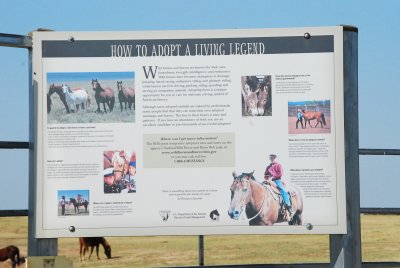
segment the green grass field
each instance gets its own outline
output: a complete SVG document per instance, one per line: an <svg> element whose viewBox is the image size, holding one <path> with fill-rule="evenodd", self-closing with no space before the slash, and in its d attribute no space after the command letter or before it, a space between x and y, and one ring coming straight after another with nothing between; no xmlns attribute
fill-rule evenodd
<svg viewBox="0 0 400 268"><path fill-rule="evenodd" d="M223 236L204 236L205 258L205 265L242 264L256 264L329 262L329 235L227 235ZM77 238L59 238L58 243L58 256L65 256L74 262L75 267L148 267L193 266L198 265L198 236L156 236L154 237L106 237L112 248L113 259L106 259L101 246L100 255L101 260L97 260L94 254L90 260L80 263L79 258L79 243ZM361 215L362 228L362 254L364 262L400 262L400 215ZM0 224L2 231L0 235L0 248L12 244L19 246L22 256L27 256L27 217L6 217L0 219ZM11 267L11 262L0 263L0 267Z"/></svg>

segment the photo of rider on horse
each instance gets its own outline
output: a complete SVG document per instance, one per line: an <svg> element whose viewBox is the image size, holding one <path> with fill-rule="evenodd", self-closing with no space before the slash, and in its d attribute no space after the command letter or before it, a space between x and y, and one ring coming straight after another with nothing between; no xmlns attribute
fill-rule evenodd
<svg viewBox="0 0 400 268"><path fill-rule="evenodd" d="M289 212L288 217L289 221L291 220L294 214L293 210L292 209L291 200L289 195L285 188L283 183L281 179L283 174L283 169L281 165L281 164L276 161L277 155L275 154L270 154L269 157L270 163L266 168L264 175L265 183L279 190L285 204L287 211Z"/></svg>

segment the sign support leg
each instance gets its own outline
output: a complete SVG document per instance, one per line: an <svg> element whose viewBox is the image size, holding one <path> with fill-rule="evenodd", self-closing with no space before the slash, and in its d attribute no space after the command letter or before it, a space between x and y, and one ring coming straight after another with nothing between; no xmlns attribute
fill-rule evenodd
<svg viewBox="0 0 400 268"><path fill-rule="evenodd" d="M361 268L362 261L361 252L360 204L359 169L359 153L358 155L359 143L358 114L358 29L351 26L344 26L343 40L344 44L343 49L344 57L344 115L345 143L345 173L346 195L347 234L335 235L330 235L330 259L331 267L338 268Z"/></svg>
<svg viewBox="0 0 400 268"><path fill-rule="evenodd" d="M32 48L28 48L29 82L29 177L28 220L28 256L57 256L58 248L58 239L35 239L35 225L36 205L36 184L35 180L36 162L36 158L34 150L34 146L36 146L35 135L35 109L36 111L35 102L35 95L34 90L37 90L37 86L34 85L35 82L32 76Z"/></svg>
<svg viewBox="0 0 400 268"><path fill-rule="evenodd" d="M204 266L204 237L205 236L201 235L199 237L199 266Z"/></svg>

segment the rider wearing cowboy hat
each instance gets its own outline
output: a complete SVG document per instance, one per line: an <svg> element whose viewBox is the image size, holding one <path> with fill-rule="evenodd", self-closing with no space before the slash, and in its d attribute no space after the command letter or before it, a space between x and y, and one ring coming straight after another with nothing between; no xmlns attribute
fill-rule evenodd
<svg viewBox="0 0 400 268"><path fill-rule="evenodd" d="M280 192L288 210L290 214L289 219L291 220L293 216L293 212L289 195L285 189L281 180L281 178L283 174L283 169L281 165L281 164L276 161L277 155L275 154L269 154L269 159L271 162L267 167L264 174L264 178L269 184L273 184L277 187Z"/></svg>

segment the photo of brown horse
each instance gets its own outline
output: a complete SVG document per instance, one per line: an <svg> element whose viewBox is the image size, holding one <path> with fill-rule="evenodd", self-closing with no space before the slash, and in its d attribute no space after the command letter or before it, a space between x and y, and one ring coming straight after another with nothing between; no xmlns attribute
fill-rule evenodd
<svg viewBox="0 0 400 268"><path fill-rule="evenodd" d="M121 81L117 81L118 99L119 99L121 112L123 111L123 109L124 107L126 112L128 106L130 111L131 110L133 105L133 111L135 108L135 89L130 87L126 88L123 86L123 82Z"/></svg>
<svg viewBox="0 0 400 268"><path fill-rule="evenodd" d="M314 100L312 101L304 101L288 102L288 134L312 134L331 133L331 109L330 100Z"/></svg>
<svg viewBox="0 0 400 268"><path fill-rule="evenodd" d="M326 127L326 123L324 114L322 112L318 112L308 111L302 110L302 114L305 121L305 129L307 126L307 121L310 127L312 127L310 123L311 120L317 120L317 122L315 126L314 127L315 129L320 123L322 129L324 124Z"/></svg>
<svg viewBox="0 0 400 268"><path fill-rule="evenodd" d="M95 91L95 97L97 104L98 107L96 112L101 112L100 105L102 102L103 106L103 112L107 114L106 103L107 105L110 113L112 112L114 107L115 101L115 95L113 90L109 87L105 87L103 88L100 84L97 79L92 79L92 82L91 82L93 90Z"/></svg>
<svg viewBox="0 0 400 268"><path fill-rule="evenodd" d="M244 212L250 225L265 225L269 226L281 222L288 222L289 225L302 225L303 202L301 192L295 188L290 193L292 204L292 208L294 212L292 219L288 219L285 213L282 213L282 206L280 201L279 194L275 192L255 179L253 175L254 171L251 173L243 173L240 175L233 174L233 181L230 189L231 191L231 201L228 213L231 218L238 221Z"/></svg>

